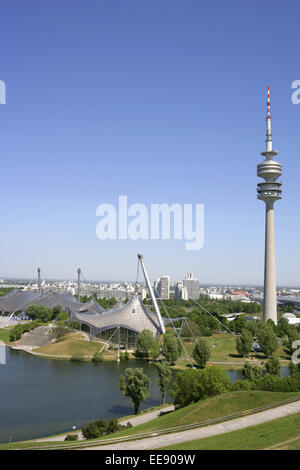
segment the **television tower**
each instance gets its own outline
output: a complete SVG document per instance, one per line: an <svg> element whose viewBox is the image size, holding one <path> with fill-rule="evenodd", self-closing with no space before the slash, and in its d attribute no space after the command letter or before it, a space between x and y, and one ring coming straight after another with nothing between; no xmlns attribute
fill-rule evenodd
<svg viewBox="0 0 300 470"><path fill-rule="evenodd" d="M265 234L265 256L264 279L264 321L271 319L277 325L277 310L276 287L275 252L274 225L274 202L282 197L282 186L281 182L276 182L276 179L281 176L282 172L281 164L273 160L273 157L277 155L277 151L273 150L272 143L270 103L270 87L268 86L268 93L267 110L266 125L267 129L266 136L266 150L260 154L265 157L265 161L257 165L257 176L265 179L266 182L258 183L257 188L257 198L264 201L266 205Z"/></svg>

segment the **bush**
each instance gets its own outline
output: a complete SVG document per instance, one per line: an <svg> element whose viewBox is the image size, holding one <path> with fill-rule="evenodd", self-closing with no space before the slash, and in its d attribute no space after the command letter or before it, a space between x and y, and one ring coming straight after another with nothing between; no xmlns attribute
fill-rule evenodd
<svg viewBox="0 0 300 470"><path fill-rule="evenodd" d="M256 388L258 390L268 391L281 392L295 392L300 391L300 377L283 377L282 379L277 376L267 373L265 376L257 381Z"/></svg>
<svg viewBox="0 0 300 470"><path fill-rule="evenodd" d="M56 321L64 321L68 319L69 317L68 313L61 311L56 317Z"/></svg>
<svg viewBox="0 0 300 470"><path fill-rule="evenodd" d="M278 358L274 356L271 356L267 361L265 367L266 368L266 372L275 375L279 375L281 369L280 362Z"/></svg>
<svg viewBox="0 0 300 470"><path fill-rule="evenodd" d="M23 334L32 330L36 328L42 324L42 322L38 320L36 320L29 323L23 324L19 324L10 330L9 335L9 340L12 341L16 341L20 339Z"/></svg>
<svg viewBox="0 0 300 470"><path fill-rule="evenodd" d="M66 436L64 440L67 441L74 441L78 440L78 434L70 434Z"/></svg>
<svg viewBox="0 0 300 470"><path fill-rule="evenodd" d="M93 357L92 360L94 362L103 362L103 357L101 353L97 352L96 352Z"/></svg>
<svg viewBox="0 0 300 470"><path fill-rule="evenodd" d="M243 374L245 378L252 382L253 382L260 378L262 374L262 371L260 367L252 365L248 362L246 362L242 370L242 374Z"/></svg>
<svg viewBox="0 0 300 470"><path fill-rule="evenodd" d="M52 329L51 333L51 337L55 339L60 339L67 335L70 331L68 327L67 327L63 324L64 325L59 325Z"/></svg>
<svg viewBox="0 0 300 470"><path fill-rule="evenodd" d="M243 379L245 380L238 380L231 384L231 390L234 391L247 390L251 390L255 387L254 386L253 382L252 382L247 379Z"/></svg>
<svg viewBox="0 0 300 470"><path fill-rule="evenodd" d="M217 366L213 366L202 370L188 370L177 373L170 392L172 398L175 405L182 407L194 402L196 402L218 394L224 393L230 389L230 381L228 375L222 369Z"/></svg>
<svg viewBox="0 0 300 470"><path fill-rule="evenodd" d="M84 362L85 360L85 358L83 354L81 354L79 353L74 355L69 359L73 362Z"/></svg>
<svg viewBox="0 0 300 470"><path fill-rule="evenodd" d="M82 428L82 432L83 436L87 439L91 439L98 438L101 436L111 434L116 432L127 428L132 426L129 422L126 427L120 424L117 419L113 419L108 421L100 420L90 423Z"/></svg>

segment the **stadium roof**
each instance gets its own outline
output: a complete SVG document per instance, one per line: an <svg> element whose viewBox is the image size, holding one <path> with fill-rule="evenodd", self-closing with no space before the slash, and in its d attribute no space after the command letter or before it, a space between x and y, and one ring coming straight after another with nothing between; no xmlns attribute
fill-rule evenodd
<svg viewBox="0 0 300 470"><path fill-rule="evenodd" d="M128 302L123 305L115 305L112 309L108 310L101 314L96 315L92 315L88 313L75 313L73 316L81 323L88 325L93 333L96 334L109 329L120 327L139 333L146 329L151 331L154 335L162 333L161 332L159 324L156 314L150 311L141 301L139 295L136 293L131 296Z"/></svg>
<svg viewBox="0 0 300 470"><path fill-rule="evenodd" d="M97 301L92 301L85 304L78 303L70 293L57 293L51 290L45 293L40 293L37 291L31 291L15 290L0 298L0 312L7 313L12 313L23 312L31 305L42 305L48 308L53 308L60 305L63 310L69 310L71 313L79 310L84 306L85 310L90 310L95 313L102 312L105 310L101 307L96 305Z"/></svg>

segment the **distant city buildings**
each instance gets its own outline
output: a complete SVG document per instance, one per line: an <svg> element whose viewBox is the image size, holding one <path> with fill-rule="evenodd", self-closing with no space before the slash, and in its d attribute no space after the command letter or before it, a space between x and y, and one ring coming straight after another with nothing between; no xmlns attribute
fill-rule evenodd
<svg viewBox="0 0 300 470"><path fill-rule="evenodd" d="M193 277L193 273L192 272L188 272L186 277L183 281L183 286L186 288L189 300L190 299L198 299L200 294L200 291L199 280Z"/></svg>
<svg viewBox="0 0 300 470"><path fill-rule="evenodd" d="M155 281L154 285L155 293L156 297L164 300L168 300L170 297L170 278L168 275L164 275Z"/></svg>
<svg viewBox="0 0 300 470"><path fill-rule="evenodd" d="M183 283L179 281L175 283L174 298L177 301L188 300L188 294L187 289L183 284Z"/></svg>

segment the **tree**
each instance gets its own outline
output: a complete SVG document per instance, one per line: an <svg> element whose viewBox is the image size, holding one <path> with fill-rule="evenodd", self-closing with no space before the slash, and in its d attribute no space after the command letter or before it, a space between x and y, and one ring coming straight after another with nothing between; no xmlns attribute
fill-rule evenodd
<svg viewBox="0 0 300 470"><path fill-rule="evenodd" d="M53 319L57 317L62 311L62 309L60 305L58 305L54 307L52 311L52 317Z"/></svg>
<svg viewBox="0 0 300 470"><path fill-rule="evenodd" d="M55 339L57 340L62 338L67 335L70 331L70 330L67 326L63 325L59 325L57 326L51 330L50 336Z"/></svg>
<svg viewBox="0 0 300 470"><path fill-rule="evenodd" d="M149 396L151 380L148 376L144 373L142 368L127 368L125 371L125 376L121 375L120 377L119 386L121 390L124 395L130 398L134 406L135 414L138 414L140 404L143 400Z"/></svg>
<svg viewBox="0 0 300 470"><path fill-rule="evenodd" d="M162 361L161 363L155 363L155 367L157 368L158 372L159 378L158 382L160 387L162 398L162 403L164 406L166 396L167 388L172 378L172 372L169 365L166 361Z"/></svg>
<svg viewBox="0 0 300 470"><path fill-rule="evenodd" d="M280 362L278 358L274 356L271 356L267 361L265 366L267 374L268 373L274 375L279 375L281 369Z"/></svg>
<svg viewBox="0 0 300 470"><path fill-rule="evenodd" d="M277 338L272 327L268 325L265 325L264 327L260 329L257 336L259 344L263 353L268 357L269 357L277 350L279 346Z"/></svg>
<svg viewBox="0 0 300 470"><path fill-rule="evenodd" d="M225 371L218 366L211 366L213 367L208 367L200 371L199 378L196 383L193 390L195 402L196 401L202 400L212 396L227 392L230 388L230 381L229 377Z"/></svg>
<svg viewBox="0 0 300 470"><path fill-rule="evenodd" d="M167 361L173 365L175 364L176 360L180 357L182 350L182 348L180 342L177 337L175 332L172 330L168 330L165 334L163 340L162 353Z"/></svg>
<svg viewBox="0 0 300 470"><path fill-rule="evenodd" d="M195 346L193 353L193 357L198 365L202 368L204 368L210 356L210 347L207 341L201 339L199 340L198 340Z"/></svg>
<svg viewBox="0 0 300 470"><path fill-rule="evenodd" d="M251 332L247 329L243 329L241 333L241 335L236 338L236 348L238 353L244 357L248 355L251 350L252 344L253 344L253 340Z"/></svg>
<svg viewBox="0 0 300 470"><path fill-rule="evenodd" d="M52 317L53 313L51 309L49 309L42 305L32 305L27 308L25 313L33 320L37 319L46 322L52 319Z"/></svg>
<svg viewBox="0 0 300 470"><path fill-rule="evenodd" d="M239 315L232 323L232 325L234 329L235 333L240 334L245 327L246 329L247 323L247 321L245 315Z"/></svg>
<svg viewBox="0 0 300 470"><path fill-rule="evenodd" d="M187 370L181 371L177 373L173 382L170 392L173 402L175 406L184 407L191 403L195 400L193 392L194 386L197 382L200 371L193 369L189 369Z"/></svg>
<svg viewBox="0 0 300 470"><path fill-rule="evenodd" d="M242 374L243 374L245 378L252 382L256 381L257 380L261 377L262 371L260 368L261 367L251 365L249 362L246 362L242 370Z"/></svg>
<svg viewBox="0 0 300 470"><path fill-rule="evenodd" d="M144 330L138 335L137 339L136 356L142 358L151 358L155 359L158 357L160 348L158 339L154 337L151 331L149 330Z"/></svg>
<svg viewBox="0 0 300 470"><path fill-rule="evenodd" d="M227 374L219 366L214 366L201 370L187 370L177 373L170 392L172 398L175 405L182 407L194 402L222 393L224 393L230 389L230 380Z"/></svg>

